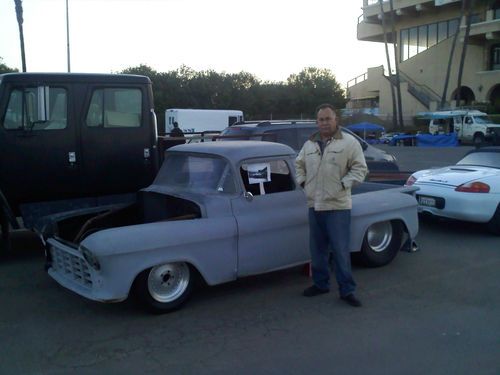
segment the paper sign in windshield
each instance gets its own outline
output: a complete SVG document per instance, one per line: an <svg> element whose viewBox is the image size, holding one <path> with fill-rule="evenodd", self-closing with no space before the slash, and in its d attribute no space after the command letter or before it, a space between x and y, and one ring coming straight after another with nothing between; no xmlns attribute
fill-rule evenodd
<svg viewBox="0 0 500 375"><path fill-rule="evenodd" d="M267 182L271 181L270 164L268 163L260 163L256 164L250 164L247 166L248 178L250 184L255 184Z"/></svg>

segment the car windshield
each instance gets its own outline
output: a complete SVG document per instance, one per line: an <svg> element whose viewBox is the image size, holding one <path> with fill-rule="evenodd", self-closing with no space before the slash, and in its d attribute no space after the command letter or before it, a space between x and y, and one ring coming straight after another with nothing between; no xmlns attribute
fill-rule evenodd
<svg viewBox="0 0 500 375"><path fill-rule="evenodd" d="M233 174L230 165L222 158L210 156L200 156L191 154L171 153L167 153L165 160L157 177L154 183L158 185L168 186L177 190L207 193L234 193L236 190Z"/></svg>
<svg viewBox="0 0 500 375"><path fill-rule="evenodd" d="M480 124L488 124L492 123L488 116L475 116L474 115L475 123Z"/></svg>
<svg viewBox="0 0 500 375"><path fill-rule="evenodd" d="M484 166L494 168L500 168L500 152L488 152L482 151L484 152L474 152L467 155L456 164L459 165L465 165Z"/></svg>

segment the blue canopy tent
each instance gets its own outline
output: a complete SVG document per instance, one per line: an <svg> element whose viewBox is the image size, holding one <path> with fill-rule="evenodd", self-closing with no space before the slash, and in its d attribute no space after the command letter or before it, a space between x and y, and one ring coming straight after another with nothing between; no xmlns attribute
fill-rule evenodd
<svg viewBox="0 0 500 375"><path fill-rule="evenodd" d="M386 129L382 126L375 124L367 122L363 122L361 123L353 124L346 127L350 130L354 132L363 132L363 138L366 139L366 133L369 132L384 132L385 130Z"/></svg>

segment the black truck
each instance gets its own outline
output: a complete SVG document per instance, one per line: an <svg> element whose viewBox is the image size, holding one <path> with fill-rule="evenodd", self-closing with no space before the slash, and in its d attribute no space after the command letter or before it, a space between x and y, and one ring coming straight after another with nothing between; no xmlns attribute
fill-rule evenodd
<svg viewBox="0 0 500 375"><path fill-rule="evenodd" d="M2 246L8 245L9 227L18 228L21 223L16 218L21 217L25 228L35 228L40 217L57 212L133 199L133 193L151 183L158 168L158 140L151 81L145 76L107 74L42 73L7 73L0 76L0 214Z"/></svg>

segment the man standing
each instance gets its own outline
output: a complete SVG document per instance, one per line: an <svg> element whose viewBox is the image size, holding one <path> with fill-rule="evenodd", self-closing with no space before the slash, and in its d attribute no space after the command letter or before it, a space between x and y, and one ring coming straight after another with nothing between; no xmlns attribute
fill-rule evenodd
<svg viewBox="0 0 500 375"><path fill-rule="evenodd" d="M354 295L356 285L352 276L349 247L351 211L352 204L351 195L351 187L355 184L363 181L367 173L367 168L362 149L358 141L351 135L341 131L335 108L329 104L322 104L316 110L318 130L303 146L296 160L296 180L305 190L309 209L310 247L312 266L313 285L304 291L303 296L311 297L329 292L330 288L329 262L332 260L341 299L352 306L358 307L362 304Z"/></svg>

